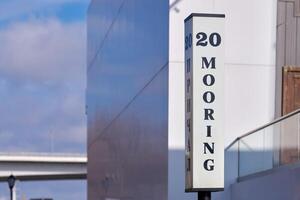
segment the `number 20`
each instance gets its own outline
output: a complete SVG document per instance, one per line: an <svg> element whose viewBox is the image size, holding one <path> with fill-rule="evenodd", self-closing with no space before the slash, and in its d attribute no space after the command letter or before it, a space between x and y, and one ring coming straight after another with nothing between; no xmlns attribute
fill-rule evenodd
<svg viewBox="0 0 300 200"><path fill-rule="evenodd" d="M207 46L208 44L208 40L207 42L208 37L206 33L202 32L200 32L196 34L196 37L198 40L196 44L196 46ZM220 45L221 43L221 38L220 34L216 33L212 33L209 37L209 44L214 47L216 47Z"/></svg>
<svg viewBox="0 0 300 200"><path fill-rule="evenodd" d="M186 50L192 46L192 34L188 34L185 38L185 50Z"/></svg>

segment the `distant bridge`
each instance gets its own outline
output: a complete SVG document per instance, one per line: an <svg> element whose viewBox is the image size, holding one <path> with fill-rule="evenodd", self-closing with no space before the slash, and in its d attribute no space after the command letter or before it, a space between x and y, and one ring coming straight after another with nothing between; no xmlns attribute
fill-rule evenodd
<svg viewBox="0 0 300 200"><path fill-rule="evenodd" d="M74 154L67 154L45 153L0 153L0 181L6 181L11 174L15 176L17 180L24 181L30 181L53 180L63 180L86 179L87 175L87 159L86 155Z"/></svg>

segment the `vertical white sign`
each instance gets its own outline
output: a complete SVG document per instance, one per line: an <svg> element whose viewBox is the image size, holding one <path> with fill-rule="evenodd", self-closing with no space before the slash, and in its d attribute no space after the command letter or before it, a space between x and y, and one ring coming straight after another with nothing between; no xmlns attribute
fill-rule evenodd
<svg viewBox="0 0 300 200"><path fill-rule="evenodd" d="M185 130L186 138L186 192L211 191L219 191L224 189L224 154L223 131L223 125L224 119L223 115L224 89L224 37L225 15L221 14L192 14L185 19L185 103L185 116L186 126Z"/></svg>

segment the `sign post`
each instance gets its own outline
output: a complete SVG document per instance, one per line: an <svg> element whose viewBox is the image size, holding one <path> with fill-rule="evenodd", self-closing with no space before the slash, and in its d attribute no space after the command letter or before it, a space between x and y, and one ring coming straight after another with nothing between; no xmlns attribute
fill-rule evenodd
<svg viewBox="0 0 300 200"><path fill-rule="evenodd" d="M221 14L198 14L194 13L185 19L185 103L185 116L186 154L185 158L186 168L186 181L185 186L186 192L198 192L198 199L206 200L210 199L210 192L222 191L224 188L224 154L223 133L224 85L223 81L224 77L224 27L225 15Z"/></svg>

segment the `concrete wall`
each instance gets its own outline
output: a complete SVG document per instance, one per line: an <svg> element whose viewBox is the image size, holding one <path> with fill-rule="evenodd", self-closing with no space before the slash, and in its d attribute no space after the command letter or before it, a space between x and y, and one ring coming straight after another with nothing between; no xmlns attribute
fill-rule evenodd
<svg viewBox="0 0 300 200"><path fill-rule="evenodd" d="M237 137L246 132L273 120L275 107L275 61L276 39L276 2L272 0L253 0L249 1L231 0L170 0L169 39L169 153L169 166L168 175L169 183L168 188L169 200L196 199L195 194L185 194L183 190L184 188L184 147L185 143L184 128L184 42L184 20L191 12L202 13L225 13L226 17L226 45L225 94L224 98L225 104L225 147ZM234 145L225 155L225 191L214 195L214 199L230 199L230 184L235 182L237 175L237 149Z"/></svg>
<svg viewBox="0 0 300 200"><path fill-rule="evenodd" d="M232 188L232 200L264 200L268 199L273 200L280 200L284 199L291 200L295 200L300 198L299 188L300 186L300 170L299 166L296 165L288 167L284 167L267 172L258 176L247 179L233 185Z"/></svg>

